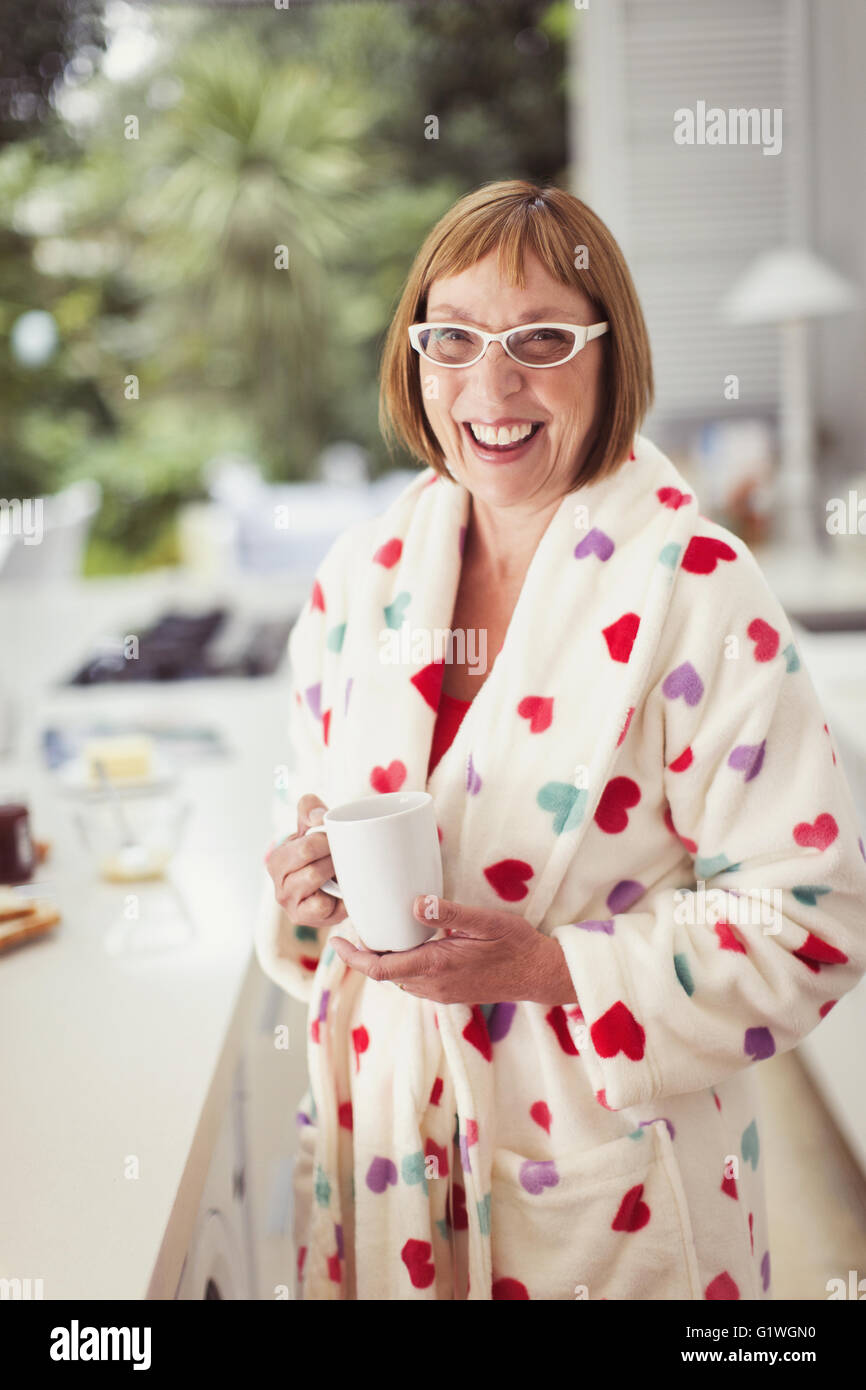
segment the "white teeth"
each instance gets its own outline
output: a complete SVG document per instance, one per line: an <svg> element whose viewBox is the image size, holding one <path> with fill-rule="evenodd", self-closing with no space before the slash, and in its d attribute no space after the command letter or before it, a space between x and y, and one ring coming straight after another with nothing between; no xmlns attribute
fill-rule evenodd
<svg viewBox="0 0 866 1390"><path fill-rule="evenodd" d="M471 430L475 438L480 442L489 446L503 446L515 443L526 438L531 434L534 427L531 423L509 427L502 426L498 428L482 424L470 423Z"/></svg>

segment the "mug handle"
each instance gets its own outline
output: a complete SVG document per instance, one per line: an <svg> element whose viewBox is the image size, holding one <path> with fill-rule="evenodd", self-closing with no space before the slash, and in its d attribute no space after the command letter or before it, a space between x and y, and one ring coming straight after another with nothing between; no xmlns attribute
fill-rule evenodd
<svg viewBox="0 0 866 1390"><path fill-rule="evenodd" d="M341 889L334 878L330 878L320 886L320 890L325 892L332 896L342 900L343 896ZM310 826L305 833L304 838L313 833L320 833L327 834L327 828L321 824Z"/></svg>

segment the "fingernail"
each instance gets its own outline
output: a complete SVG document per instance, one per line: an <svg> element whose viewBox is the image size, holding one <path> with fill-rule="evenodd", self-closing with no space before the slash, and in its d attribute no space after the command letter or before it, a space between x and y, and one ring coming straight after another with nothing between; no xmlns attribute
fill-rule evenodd
<svg viewBox="0 0 866 1390"><path fill-rule="evenodd" d="M323 820L324 814L324 808L318 806L311 809L308 819L310 825L315 824L319 824Z"/></svg>

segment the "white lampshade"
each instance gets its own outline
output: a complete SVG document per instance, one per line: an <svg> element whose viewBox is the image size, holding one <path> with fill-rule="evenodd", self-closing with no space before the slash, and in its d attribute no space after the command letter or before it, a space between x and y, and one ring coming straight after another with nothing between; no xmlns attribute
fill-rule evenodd
<svg viewBox="0 0 866 1390"><path fill-rule="evenodd" d="M721 314L728 322L746 324L774 323L833 314L854 308L859 302L859 292L855 286L805 248L787 247L768 252L757 258L735 284L720 306Z"/></svg>

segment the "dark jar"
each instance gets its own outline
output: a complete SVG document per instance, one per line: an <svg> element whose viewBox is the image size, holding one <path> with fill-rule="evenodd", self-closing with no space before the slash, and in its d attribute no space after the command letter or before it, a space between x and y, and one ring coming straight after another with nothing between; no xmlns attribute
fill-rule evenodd
<svg viewBox="0 0 866 1390"><path fill-rule="evenodd" d="M0 884L14 885L27 881L32 877L37 862L36 853L31 834L28 807L20 797L0 792Z"/></svg>

